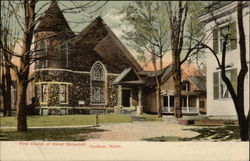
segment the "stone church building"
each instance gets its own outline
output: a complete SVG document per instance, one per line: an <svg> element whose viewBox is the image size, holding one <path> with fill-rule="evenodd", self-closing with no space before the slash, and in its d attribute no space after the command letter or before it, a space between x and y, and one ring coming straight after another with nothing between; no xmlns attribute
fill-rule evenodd
<svg viewBox="0 0 250 161"><path fill-rule="evenodd" d="M58 114L89 113L94 110L104 110L107 112L111 112L115 110L112 108L118 104L118 87L111 84L125 68L131 68L138 72L143 70L135 59L111 30L100 17L97 18L77 35L72 32L56 1L52 1L42 20L41 21L36 30L35 38L36 44L36 57L38 60L35 65L34 79L35 83L35 95L38 99L38 106L41 115L52 114Z"/></svg>
<svg viewBox="0 0 250 161"><path fill-rule="evenodd" d="M56 1L52 1L43 18L36 29L35 40L36 57L35 70L33 74L34 78L34 96L36 99L36 107L40 115L61 114L79 114L102 113L109 113L113 112L120 113L133 112L137 111L138 113L145 112L156 113L155 108L154 97L155 87L154 76L144 70L112 31L99 16L77 35L71 30L65 18ZM161 72L158 77L163 77L164 72ZM167 67L164 71L170 70Z"/></svg>

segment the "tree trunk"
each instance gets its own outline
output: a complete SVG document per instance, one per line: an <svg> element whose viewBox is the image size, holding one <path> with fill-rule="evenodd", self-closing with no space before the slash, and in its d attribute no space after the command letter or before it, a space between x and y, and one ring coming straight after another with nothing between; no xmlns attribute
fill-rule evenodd
<svg viewBox="0 0 250 161"><path fill-rule="evenodd" d="M20 131L27 131L27 127L26 112L26 108L25 110L26 104L26 96L27 86L27 82L24 80L18 80L17 85L17 130Z"/></svg>
<svg viewBox="0 0 250 161"><path fill-rule="evenodd" d="M178 118L182 117L181 100L181 76L180 61L179 54L174 54L176 53L172 54L173 60L173 72L174 88L174 97L175 95L174 104L174 114L176 118Z"/></svg>
<svg viewBox="0 0 250 161"><path fill-rule="evenodd" d="M180 57L182 49L183 43L183 39L184 25L186 21L186 18L184 17L183 16L184 11L187 12L187 8L185 11L182 6L182 1L178 1L178 11L173 15L172 16L173 13L171 8L171 4L169 7L168 5L169 12L171 36L172 57L173 72L174 88L174 97L175 95L174 104L174 115L177 119L178 118L182 117L181 100L181 64Z"/></svg>
<svg viewBox="0 0 250 161"><path fill-rule="evenodd" d="M237 83L238 81L237 88L237 92L239 107L235 106L236 108L237 113L240 127L240 133L242 142L243 141L248 141L249 139L249 110L247 118L245 115L244 106L244 83L245 77L248 71L247 63L246 58L246 48L245 35L243 21L243 8L242 1L238 1L237 4L237 13L238 25L239 35L240 55L241 69L239 73Z"/></svg>
<svg viewBox="0 0 250 161"><path fill-rule="evenodd" d="M6 116L7 112L6 105L5 107L6 95L7 97L6 92L6 85L5 81L6 83L5 75L6 74L2 73L2 82L0 83L2 83L1 87L3 98L3 116Z"/></svg>
<svg viewBox="0 0 250 161"><path fill-rule="evenodd" d="M34 31L35 25L34 26L35 20L35 6L37 1L33 0L25 0L24 2L25 18L24 37L23 50L21 56L22 56L20 65L19 69L17 85L17 130L20 131L27 131L26 109L26 101L27 97L26 93L27 91L28 81L30 62L30 56L31 52L30 50L31 48Z"/></svg>
<svg viewBox="0 0 250 161"><path fill-rule="evenodd" d="M248 116L246 117L244 109L244 83L245 77L248 71L248 68L246 62L246 50L245 35L244 31L243 22L242 10L243 10L241 1L238 1L237 8L237 13L238 25L239 35L240 55L241 68L237 79L237 91L235 91L230 80L226 77L225 60L226 62L226 42L223 43L222 62L221 76L223 81L224 81L229 91L231 96L237 113L240 130L240 134L242 142L243 141L248 141L249 139L249 114L250 112L248 110Z"/></svg>
<svg viewBox="0 0 250 161"><path fill-rule="evenodd" d="M157 83L156 98L157 112L158 117L160 117L161 119L162 115L162 111L161 113L162 108L161 101L161 86L159 82Z"/></svg>
<svg viewBox="0 0 250 161"><path fill-rule="evenodd" d="M6 93L5 93L7 98L6 98L5 102L6 101L4 106L6 106L6 112L7 116L11 116L11 85L12 79L11 81L10 67L6 67Z"/></svg>
<svg viewBox="0 0 250 161"><path fill-rule="evenodd" d="M245 115L244 117L239 115L238 116L238 120L240 129L240 133L241 141L248 141L249 139L249 120L245 119L244 120Z"/></svg>
<svg viewBox="0 0 250 161"><path fill-rule="evenodd" d="M1 89L2 87L3 101L3 116L11 116L11 81L10 68L7 66L5 66L5 70L3 71L2 78L2 85Z"/></svg>
<svg viewBox="0 0 250 161"><path fill-rule="evenodd" d="M152 61L154 69L155 74L156 86L156 102L157 112L158 118L159 116L161 119L162 115L161 109L162 111L161 105L162 107L161 102L161 81L158 74L157 73L156 61L156 57L155 54L152 54L151 57L152 57ZM162 70L162 63L160 67ZM161 59L160 61L162 61Z"/></svg>

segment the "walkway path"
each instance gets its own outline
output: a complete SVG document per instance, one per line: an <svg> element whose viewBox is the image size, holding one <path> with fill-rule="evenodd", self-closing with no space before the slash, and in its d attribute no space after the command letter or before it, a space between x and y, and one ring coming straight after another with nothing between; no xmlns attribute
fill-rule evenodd
<svg viewBox="0 0 250 161"><path fill-rule="evenodd" d="M163 119L165 121L135 121L131 123L109 124L104 124L97 128L106 130L108 131L100 132L94 132L87 135L91 138L87 140L90 141L139 141L144 138L158 137L163 136L167 136L186 137L184 138L197 136L199 133L187 130L183 130L185 129L194 128L194 126L186 126L178 124L176 120L173 116L164 116Z"/></svg>

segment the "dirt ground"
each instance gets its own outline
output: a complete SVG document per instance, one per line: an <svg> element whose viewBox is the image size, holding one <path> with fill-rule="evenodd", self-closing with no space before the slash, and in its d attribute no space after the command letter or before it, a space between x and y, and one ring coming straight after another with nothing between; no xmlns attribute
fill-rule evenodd
<svg viewBox="0 0 250 161"><path fill-rule="evenodd" d="M185 130L184 129L194 128L194 126L187 126L178 124L176 119L171 116L164 116L162 121L134 121L131 123L109 124L100 125L98 128L101 129L106 130L108 131L100 132L94 132L87 135L91 138L87 140L90 141L141 141L142 139L155 137L164 136L168 136L183 137L188 138L197 136L199 133L193 131Z"/></svg>

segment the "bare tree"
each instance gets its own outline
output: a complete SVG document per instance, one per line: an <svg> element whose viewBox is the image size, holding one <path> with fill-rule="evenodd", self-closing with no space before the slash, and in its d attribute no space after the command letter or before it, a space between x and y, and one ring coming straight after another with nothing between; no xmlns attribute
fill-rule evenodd
<svg viewBox="0 0 250 161"><path fill-rule="evenodd" d="M8 64L11 60L13 56L12 54L7 54L9 53L2 49L0 50L1 54L1 62L0 66L2 66L1 71L1 76L0 88L2 92L3 100L3 116L11 116L11 101L12 103L11 96L11 87L12 83L11 72L11 68ZM8 12L3 12L9 10L11 6L9 4L5 3L1 4L1 9L3 14L1 14L0 32L2 45L3 45L5 49L12 50L14 49L15 45L13 39L17 37L15 27L13 27L13 22L9 21L14 17L14 13ZM4 19L4 17L8 17L8 19ZM18 9L17 7L16 10Z"/></svg>
<svg viewBox="0 0 250 161"><path fill-rule="evenodd" d="M17 112L17 131L27 131L26 108L25 110L26 104L26 98L27 88L29 81L29 73L31 64L38 60L45 59L42 57L34 57L34 53L36 53L36 51L33 44L38 43L33 41L34 36L36 27L39 23L43 17L45 13L43 10L47 7L48 2L41 1L35 0L23 0L21 1L5 1L5 3L9 3L10 7L7 12L14 13L15 19L20 29L21 36L22 42L22 49L21 54L17 54L12 50L5 47L1 38L0 46L1 50L5 53L9 55L16 56L20 58L20 64L18 65L13 64L11 61L6 61L6 65L7 65L13 69L17 77L17 106L16 104ZM105 2L91 2L93 1L85 2L77 2L71 1L71 5L67 5L62 11L62 12L74 14L84 12L88 13L93 15L95 13L107 3ZM15 6L21 6L20 13L15 13ZM8 19L8 17L4 17L4 19ZM56 2L55 0L51 1Z"/></svg>
<svg viewBox="0 0 250 161"><path fill-rule="evenodd" d="M238 0L237 5L237 25L239 33L239 46L240 50L239 54L241 67L239 73L237 77L236 84L232 82L234 80L232 80L228 77L226 73L227 67L226 63L227 51L227 47L229 43L233 43L236 45L237 41L236 40L236 31L230 32L230 27L226 32L220 31L220 34L223 38L221 57L220 59L218 55L217 54L218 51L212 48L204 43L202 43L202 47L207 48L213 55L216 59L219 69L220 67L221 73L221 77L223 81L226 85L229 92L231 96L237 113L239 125L240 127L240 131L241 141L245 141L249 140L249 125L250 109L248 112L244 110L244 93L245 85L244 81L248 70L246 56L246 42L245 31L243 23L243 2ZM216 18L215 17L215 16L211 11L211 15L215 22L216 26L214 31L214 35L218 34L218 30L220 30L219 25ZM208 10L210 9L209 7Z"/></svg>

